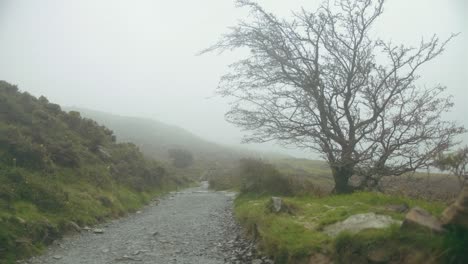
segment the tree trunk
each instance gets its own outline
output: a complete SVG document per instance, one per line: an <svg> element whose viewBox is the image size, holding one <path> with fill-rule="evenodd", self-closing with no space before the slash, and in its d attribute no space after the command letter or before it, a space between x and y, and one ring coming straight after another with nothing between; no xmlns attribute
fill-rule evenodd
<svg viewBox="0 0 468 264"><path fill-rule="evenodd" d="M335 185L334 189L334 193L339 194L351 193L355 190L354 189L353 187L349 185L349 180L353 174L354 173L353 166L332 166L331 168L334 179Z"/></svg>

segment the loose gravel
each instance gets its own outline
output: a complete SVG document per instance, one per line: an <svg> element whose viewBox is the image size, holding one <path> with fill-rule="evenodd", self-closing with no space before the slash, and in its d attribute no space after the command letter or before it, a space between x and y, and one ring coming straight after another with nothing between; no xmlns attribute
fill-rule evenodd
<svg viewBox="0 0 468 264"><path fill-rule="evenodd" d="M232 211L233 201L235 194L227 192L216 192L208 190L208 185L205 181L200 187L187 189L183 191L171 193L160 200L156 200L135 214L83 231L79 234L67 237L55 243L42 255L24 262L31 264L74 264L87 263L105 264L148 263L156 264L181 263L194 263L207 264L230 263L241 264L245 263L264 264L274 262L266 258L257 256L254 243L245 239L239 226L234 219Z"/></svg>

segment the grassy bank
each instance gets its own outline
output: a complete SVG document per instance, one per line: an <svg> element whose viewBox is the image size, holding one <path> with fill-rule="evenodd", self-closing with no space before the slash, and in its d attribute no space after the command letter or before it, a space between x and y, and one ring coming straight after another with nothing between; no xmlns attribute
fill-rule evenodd
<svg viewBox="0 0 468 264"><path fill-rule="evenodd" d="M14 263L16 260L40 253L50 243L68 233L76 232L76 226L90 226L109 219L123 216L130 212L134 212L152 199L176 188L182 184L169 180L162 182L160 186L150 188L143 191L137 191L122 184L112 181L108 185L101 187L79 178L69 177L65 180L55 177L44 177L43 175L27 172L21 169L16 169L16 175L23 175L20 183L15 184L13 188L20 188L24 190L11 190L12 192L16 191L16 195L9 198L8 202L0 198L0 263Z"/></svg>
<svg viewBox="0 0 468 264"><path fill-rule="evenodd" d="M16 259L26 257L39 252L48 244L68 232L78 229L77 226L90 225L134 211L155 196L168 190L187 183L187 177L179 174L169 166L145 157L136 144L119 142L112 131L90 119L81 117L80 112L64 112L59 105L50 102L43 96L37 98L4 81L0 81L0 263L13 263Z"/></svg>
<svg viewBox="0 0 468 264"><path fill-rule="evenodd" d="M467 245L467 237L466 233L451 231L442 236L432 234L425 231L403 231L397 226L376 230L365 230L357 234L343 233L334 238L329 236L323 232L323 228L328 225L345 219L354 214L373 212L377 214L388 215L397 220L404 219L404 213L399 213L389 209L391 205L406 204L411 207L418 206L427 210L435 215L440 215L445 205L441 203L430 203L425 201L376 193L363 192L346 195L319 197L306 196L302 197L284 197L284 202L292 213L273 214L267 209L270 196L241 195L235 201L235 212L238 219L247 229L250 234L256 238L263 253L273 257L277 263L309 263L309 257L319 254L324 255L338 263L370 263L369 258L374 254L379 254L380 258L397 263L460 263L467 260L463 249Z"/></svg>

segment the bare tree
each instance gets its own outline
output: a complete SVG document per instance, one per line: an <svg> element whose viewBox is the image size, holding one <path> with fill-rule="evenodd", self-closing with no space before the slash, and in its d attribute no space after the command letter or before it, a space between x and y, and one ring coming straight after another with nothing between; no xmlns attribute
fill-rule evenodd
<svg viewBox="0 0 468 264"><path fill-rule="evenodd" d="M233 50L239 48L246 48L250 51L249 55L230 66L231 71L222 77L218 90L222 96L234 98L230 110L226 114L226 119L252 133L244 138L244 142L265 142L274 140L282 143L320 152L328 162L333 172L336 193L352 192L355 188L348 183L352 175L362 176L361 186L375 186L382 176L399 175L426 166L432 157L451 146L454 136L464 132L464 128L441 119L441 114L453 107L450 98L441 96L445 87L421 88L415 85L419 68L442 53L446 45L455 35L442 42L436 35L426 41L422 40L418 47L406 47L370 37L369 30L383 11L384 0L337 0L333 4L326 2L314 12L303 10L293 14L292 19L281 19L265 10L257 3L247 0L238 0L237 5L250 8L250 21L241 21L213 46L202 52Z"/></svg>
<svg viewBox="0 0 468 264"><path fill-rule="evenodd" d="M464 186L468 184L468 146L460 149L452 153L446 154L440 153L435 160L433 165L443 171L447 171L457 177L460 189L460 192L464 187Z"/></svg>

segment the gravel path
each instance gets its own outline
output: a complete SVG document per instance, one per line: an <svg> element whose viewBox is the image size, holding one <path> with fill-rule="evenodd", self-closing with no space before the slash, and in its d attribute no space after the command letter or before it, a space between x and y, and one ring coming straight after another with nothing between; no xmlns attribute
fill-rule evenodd
<svg viewBox="0 0 468 264"><path fill-rule="evenodd" d="M101 264L150 263L158 264L177 263L201 263L206 264L229 263L272 263L272 261L255 257L255 248L252 243L242 238L240 228L233 219L232 210L233 193L208 191L206 182L199 187L187 189L181 192L174 192L159 201L155 201L138 212L127 217L96 227L104 232L100 234L93 232L98 230L83 231L79 234L68 237L55 243L44 255L30 259L25 263L38 264L67 264L84 263L88 264L97 263Z"/></svg>

